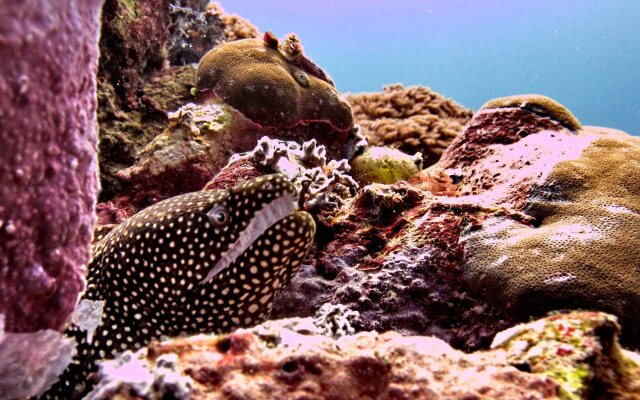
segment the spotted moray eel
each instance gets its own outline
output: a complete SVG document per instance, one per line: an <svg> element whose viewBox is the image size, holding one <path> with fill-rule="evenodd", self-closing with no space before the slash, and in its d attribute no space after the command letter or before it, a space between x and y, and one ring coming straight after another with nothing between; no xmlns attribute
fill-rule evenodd
<svg viewBox="0 0 640 400"><path fill-rule="evenodd" d="M113 229L94 247L93 258L89 266L88 284L82 299L105 302L101 322L89 343L85 331L72 327L66 331L79 342L77 357L58 381L42 398L72 399L87 392L91 385L87 378L97 369L96 360L110 358L127 349L135 350L147 345L152 339L190 334L229 331L238 327L253 325L268 318L274 295L286 286L301 264L311 244L315 231L314 221L306 211L295 211L297 202L295 188L282 173L260 177L226 190L202 191L177 196L158 203L140 212Z"/></svg>

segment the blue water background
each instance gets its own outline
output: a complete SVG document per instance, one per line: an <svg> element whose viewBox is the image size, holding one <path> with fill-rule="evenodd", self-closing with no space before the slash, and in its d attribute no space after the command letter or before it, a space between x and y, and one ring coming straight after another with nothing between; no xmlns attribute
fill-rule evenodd
<svg viewBox="0 0 640 400"><path fill-rule="evenodd" d="M403 0L393 1L371 0L327 0L323 1L291 0L222 0L223 7L248 19L263 31L270 30L280 37L289 32L297 32L308 55L331 75L340 91L347 92L379 92L384 84L398 82L408 85L424 85L475 110L491 98L522 93L539 93L552 97L565 105L586 125L599 125L622 129L630 133L640 134L640 0Z"/></svg>

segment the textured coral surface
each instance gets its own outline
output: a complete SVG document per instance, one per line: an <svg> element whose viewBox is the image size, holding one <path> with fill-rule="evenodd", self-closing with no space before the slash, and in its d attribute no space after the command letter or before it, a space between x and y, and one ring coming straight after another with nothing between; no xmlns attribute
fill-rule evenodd
<svg viewBox="0 0 640 400"><path fill-rule="evenodd" d="M67 1L60 2L12 2L3 5L0 55L3 61L0 67L0 123L2 127L0 138L1 157L0 170L0 313L5 314L6 331L25 332L48 328L59 329L73 309L79 292L83 287L84 267L88 261L95 199L97 194L95 77L97 66L98 17L101 1Z"/></svg>
<svg viewBox="0 0 640 400"><path fill-rule="evenodd" d="M582 126L566 107L542 95L522 95L490 100L476 114L424 87L387 86L382 93L348 95L349 105L337 92L329 76L303 54L303 48L294 33L281 41L268 32L259 40L257 27L205 0L105 0L98 81L102 193L96 239L149 204L187 191L226 188L275 171L285 173L299 191L299 207L312 213L317 229L311 250L291 284L275 297L271 318L293 318L223 335L185 338L150 345L148 352L126 352L103 364L102 382L88 398L445 399L640 398L638 355L621 349L616 341L622 324L622 343L640 348L639 289L640 141L616 130ZM96 183L93 127L97 31L85 23L97 20L98 1L63 0L54 7L48 2L17 2L0 10L0 54L5 62L0 68L0 109L2 161L0 165L0 347L0 396L28 397L48 386L75 351L55 330L3 335L3 330L22 332L62 325L82 285L80 268L86 263ZM606 310L619 318L592 311L557 314L524 326L515 324L556 309ZM139 290L124 274L123 279L116 301ZM131 348L124 334L106 343L113 350ZM170 289L161 268L156 276L164 294ZM117 257L131 258L137 243L131 238L131 250L122 250ZM373 146L363 155L362 131ZM154 302L173 311L175 307L158 296ZM224 295L237 304L229 282ZM215 46L204 58L197 73L194 63ZM228 308L216 311L228 318L234 311ZM22 349L38 347L36 356Z"/></svg>
<svg viewBox="0 0 640 400"><path fill-rule="evenodd" d="M525 207L526 212L536 219L535 227L527 226L500 217L486 220L484 228L465 237L466 242L465 275L476 289L487 290L496 300L512 306L514 311L526 315L536 314L556 307L571 308L595 308L613 313L619 316L630 338L637 337L640 327L637 311L640 307L640 175L640 146L632 140L625 140L591 137L591 142L578 157L559 162L552 169L544 181L536 183L529 195ZM566 139L575 142L586 139L574 136Z"/></svg>
<svg viewBox="0 0 640 400"><path fill-rule="evenodd" d="M355 121L362 126L363 132L368 139L370 144L374 145L395 147L411 155L417 152L421 152L426 166L434 164L440 157L445 149L462 130L472 115L472 111L463 107L451 100L447 99L425 87L415 86L406 88L399 84L387 85L381 93L347 94L346 98L353 107Z"/></svg>
<svg viewBox="0 0 640 400"><path fill-rule="evenodd" d="M88 398L103 399L118 394L124 398L153 398L171 393L179 393L179 398L206 399L426 399L532 399L633 398L638 395L638 365L621 352L615 339L619 328L613 318L605 314L591 313L575 313L551 317L504 332L492 351L467 354L454 350L444 342L433 337L401 336L393 331L381 334L370 332L336 338L319 334L327 320L298 319L274 321L252 329L221 336L201 336L152 344L147 352L127 356L128 362L142 372L143 379L132 380L115 362L106 363L102 373L102 382ZM590 382L598 382L596 392L589 389Z"/></svg>
<svg viewBox="0 0 640 400"><path fill-rule="evenodd" d="M84 285L85 266L88 262L98 185L96 143L96 73L97 67L100 0L64 0L55 2L45 1L3 2L0 15L0 106L0 398L25 398L36 395L49 386L69 362L76 346L58 332L69 316Z"/></svg>

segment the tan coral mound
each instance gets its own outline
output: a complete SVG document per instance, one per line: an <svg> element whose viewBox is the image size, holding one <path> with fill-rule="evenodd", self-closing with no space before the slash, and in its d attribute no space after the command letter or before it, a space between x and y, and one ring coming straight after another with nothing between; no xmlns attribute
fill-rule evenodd
<svg viewBox="0 0 640 400"><path fill-rule="evenodd" d="M360 124L365 135L372 145L395 147L409 154L422 153L425 166L434 164L472 116L473 112L425 87L415 86L405 88L401 83L385 86L382 93L371 93L351 94L345 95L352 106L356 123Z"/></svg>
<svg viewBox="0 0 640 400"><path fill-rule="evenodd" d="M171 397L181 399L282 399L313 400L488 399L636 399L638 395L638 366L634 359L638 356L621 348L617 340L620 328L613 316L594 312L577 312L556 315L514 327L498 334L491 350L468 354L455 350L440 339L423 336L404 336L392 331L384 333L368 332L350 335L349 315L327 307L328 314L314 318L295 318L268 322L248 330L239 330L228 335L181 338L151 344L148 349L124 354L117 359L102 363L100 384L85 399L150 399Z"/></svg>
<svg viewBox="0 0 640 400"><path fill-rule="evenodd" d="M529 315L556 308L595 308L616 314L626 329L638 329L640 301L638 286L640 282L640 144L633 138L590 136L591 142L578 157L560 162L552 169L545 181L535 185L525 210L536 218L540 226L531 227L500 218L493 218L485 223L485 228L468 236L466 243L469 257L465 269L465 275L475 288L481 287L503 302ZM573 142L581 140L582 133Z"/></svg>

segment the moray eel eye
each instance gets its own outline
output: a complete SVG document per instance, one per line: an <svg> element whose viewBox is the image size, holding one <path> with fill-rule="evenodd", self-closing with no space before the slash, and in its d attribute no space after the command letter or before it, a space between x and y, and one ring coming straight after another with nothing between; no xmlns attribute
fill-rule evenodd
<svg viewBox="0 0 640 400"><path fill-rule="evenodd" d="M298 83L302 86L305 87L309 87L310 84L308 75L302 70L297 68L296 67L293 71L293 76Z"/></svg>
<svg viewBox="0 0 640 400"><path fill-rule="evenodd" d="M213 224L217 226L222 226L226 224L229 220L229 213L226 207L222 205L217 205L211 209L207 214L209 221Z"/></svg>

